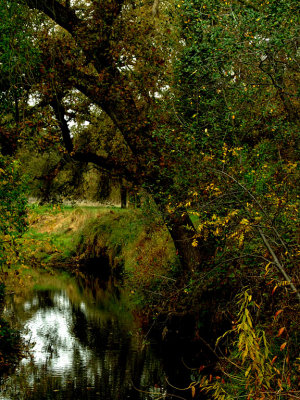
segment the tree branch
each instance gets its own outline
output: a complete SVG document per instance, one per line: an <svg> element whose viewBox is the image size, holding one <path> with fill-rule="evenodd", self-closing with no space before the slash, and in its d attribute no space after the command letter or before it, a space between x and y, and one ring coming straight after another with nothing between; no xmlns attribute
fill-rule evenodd
<svg viewBox="0 0 300 400"><path fill-rule="evenodd" d="M74 149L73 143L70 132L67 122L65 118L65 111L64 107L61 102L62 97L55 97L51 100L50 104L53 109L60 128L62 135L64 144L66 149L68 153L72 153Z"/></svg>
<svg viewBox="0 0 300 400"><path fill-rule="evenodd" d="M59 25L65 29L73 35L75 27L76 27L83 22L76 16L75 11L67 6L63 6L61 3L56 0L23 0L28 6L29 8L36 9L44 13Z"/></svg>
<svg viewBox="0 0 300 400"><path fill-rule="evenodd" d="M109 1L106 7L101 1L98 5L96 1L94 11L92 15L92 19L88 21L84 21L77 17L75 11L66 4L65 6L56 0L23 0L30 8L39 10L44 13L56 23L60 26L68 31L74 38L85 54L88 62L92 61L95 67L99 71L108 68L116 73L117 69L113 65L110 49L110 38L114 21L119 15L125 0L115 1ZM89 40L85 40L88 36Z"/></svg>
<svg viewBox="0 0 300 400"><path fill-rule="evenodd" d="M258 227L258 230L261 237L266 247L272 256L272 257L277 268L279 270L286 280L288 282L295 293L299 301L300 301L300 294L292 282L290 278L281 264L278 259L269 242L261 229L261 228Z"/></svg>
<svg viewBox="0 0 300 400"><path fill-rule="evenodd" d="M115 64L110 49L111 45L109 39L113 28L112 24L121 11L124 0L118 1L114 0L100 5L94 18L100 18L97 25L94 20L84 22L77 17L74 10L64 6L56 0L23 0L29 7L37 9L43 12L71 34L84 53L88 61L92 63L98 75L89 75L78 69L72 71L72 75L69 79L72 84L92 101L103 109L119 129L133 154L141 161L145 174L148 173L148 158L153 156L159 150L153 145L153 141L149 132L150 124L146 122L144 111L137 108L134 98L133 91L129 86ZM145 153L146 148L148 155L147 160L140 156Z"/></svg>
<svg viewBox="0 0 300 400"><path fill-rule="evenodd" d="M50 104L53 109L61 131L64 144L67 151L72 160L80 162L91 163L96 165L109 172L119 176L122 176L128 180L137 184L141 183L138 178L134 171L129 169L127 163L121 162L115 159L110 158L101 156L91 152L80 152L74 151L74 147L69 127L65 118L66 112L64 106L61 101L62 99L62 95L58 95L51 100Z"/></svg>

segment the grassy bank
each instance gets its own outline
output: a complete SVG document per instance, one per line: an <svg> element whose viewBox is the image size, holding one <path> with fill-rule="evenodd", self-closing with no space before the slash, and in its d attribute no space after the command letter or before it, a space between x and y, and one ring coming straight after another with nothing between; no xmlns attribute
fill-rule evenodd
<svg viewBox="0 0 300 400"><path fill-rule="evenodd" d="M177 280L178 262L173 244L165 228L160 221L140 210L132 209L122 209L114 207L82 207L60 206L43 206L31 205L29 211L29 229L23 238L23 256L22 265L18 267L18 281L23 281L26 286L35 285L35 268L42 268L50 271L60 267L78 273L89 260L107 257L113 273L121 275L124 285L128 290L135 305L147 306L162 297L162 292ZM96 274L101 278L101 261L98 262Z"/></svg>

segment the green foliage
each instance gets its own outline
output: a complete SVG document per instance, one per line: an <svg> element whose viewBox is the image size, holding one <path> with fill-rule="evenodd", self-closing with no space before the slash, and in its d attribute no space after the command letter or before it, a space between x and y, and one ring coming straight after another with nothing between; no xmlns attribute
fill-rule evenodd
<svg viewBox="0 0 300 400"><path fill-rule="evenodd" d="M274 254L290 277L292 282L297 283L297 267L300 255L297 222L299 207L299 149L297 145L299 138L297 87L300 73L295 66L298 58L296 40L298 29L294 15L297 6L295 1L246 2L242 1L184 1L176 1L181 21L183 48L175 63L174 99L177 118L182 126L173 132L175 150L180 163L177 180L185 190L186 198L170 194L169 212L186 207L197 229L191 245L201 247L213 237L217 245L209 266L202 265L203 273L196 273L194 282L189 286L187 296L194 305L199 298L203 307L212 307L204 299L211 290L218 298L216 306L232 315L234 311L232 293L240 292L245 285L251 285L254 296L260 299L255 328L248 307L244 302L238 320L237 344L234 348L232 335L228 337L230 359L221 380L207 381L217 400L249 395L257 400L264 390L271 390L270 398L283 386L286 390L291 374L284 371L284 356L280 357L283 365L276 371L266 352L278 356L278 350L270 310L286 309L286 325L291 326L289 337L298 336L292 323L295 315L292 307L298 307L296 294L276 267ZM295 364L296 353L294 347L290 352L290 358ZM268 237L268 247L263 240L261 233ZM231 369L231 363L238 364L237 370ZM244 354L244 359L239 359L239 354Z"/></svg>
<svg viewBox="0 0 300 400"><path fill-rule="evenodd" d="M295 40L298 28L292 15L296 9L296 1L280 2L275 1L246 3L239 1L225 2L217 0L207 2L203 0L199 1L179 0L176 5L181 18L182 39L185 45L175 64L175 95L177 117L181 122L181 133L175 132L174 142L182 140L179 155L178 181L185 190L186 199L170 193L169 211L185 206L196 218L197 232L192 245L197 246L199 241L214 237L218 245L216 256L223 263L225 258L266 257L259 232L260 225L270 238L271 245L293 275L299 254L296 223L299 204L297 181L299 177L299 156L296 144L299 139L297 115L299 106L296 93L299 74L295 67L297 56Z"/></svg>
<svg viewBox="0 0 300 400"><path fill-rule="evenodd" d="M38 55L36 49L33 45L30 36L31 28L29 11L16 1L9 1L3 0L0 5L0 13L1 17L0 26L0 68L2 79L6 77L10 83L15 85L24 84L24 80L29 78L28 73L32 74L31 67L36 62Z"/></svg>
<svg viewBox="0 0 300 400"><path fill-rule="evenodd" d="M39 52L32 43L32 34L33 28L31 24L31 17L32 13L18 2L3 0L0 5L0 89L0 120L5 120L5 128L0 130L0 135L6 136L8 141L9 136L15 136L16 132L12 129L15 123L18 123L20 118L20 108L29 93L24 88L33 82L39 58Z"/></svg>
<svg viewBox="0 0 300 400"><path fill-rule="evenodd" d="M0 265L1 269L15 265L19 262L18 255L18 239L23 235L27 228L26 211L27 202L26 193L26 182L20 175L20 167L18 163L0 154L0 239Z"/></svg>
<svg viewBox="0 0 300 400"><path fill-rule="evenodd" d="M15 9L15 1L5 1L0 5L7 20L1 21L1 67L6 74L11 74L8 65L12 63L12 80L20 90L29 82L24 98L10 96L10 113L1 113L1 125L9 132L17 132L25 146L20 150L36 181L43 181L36 192L46 189L45 200L51 200L53 193L84 192L86 181L99 179L88 167L90 161L132 181L132 186L143 186L152 196L167 225L177 247L189 262L188 272L181 280L190 279L185 287L171 299L177 308L199 310L197 305L209 290L224 296L219 302L233 312L231 289L240 292L248 283L260 300L262 325L270 326L271 298L287 311L287 320L291 321L296 301L288 282L279 275L278 264L296 281L299 255L299 232L296 224L299 207L298 181L299 177L298 128L298 27L296 23L297 0L261 1L181 0L161 3L162 18L152 18L150 2L127 2L125 7L114 1L94 2L66 7L64 2L25 1L40 12L33 15L44 20L39 26L31 18L31 10ZM169 275L178 264L172 246L167 240L167 233L157 221L143 224L141 213L114 212L102 214L91 221L75 210L59 222L55 215L44 216L45 227L32 233L31 241L40 240L39 247L27 247L45 262L77 256L77 261L106 252L113 263L123 263L135 290L142 282L149 291L160 293L163 284L149 276L164 276L161 265ZM247 316L249 306L244 306L239 334L243 343L251 341L254 352L257 340L263 341ZM32 46L41 57L33 82L19 74L23 62L26 66L24 76L29 76L28 61ZM251 377L258 371L246 354L244 361ZM22 106L24 120L18 124L16 103ZM12 45L7 38L15 36L18 46ZM36 107L30 107L29 96L36 101ZM1 93L9 93L15 89L11 85ZM266 356L260 364L259 369L269 362ZM19 17L22 27L13 31ZM185 222L192 216L195 228ZM270 342L271 333L266 329L266 341ZM34 39L27 41L31 28ZM56 5L64 14L57 15ZM256 362L261 355L253 352ZM75 16L83 18L79 24ZM51 17L42 17L44 11Z"/></svg>

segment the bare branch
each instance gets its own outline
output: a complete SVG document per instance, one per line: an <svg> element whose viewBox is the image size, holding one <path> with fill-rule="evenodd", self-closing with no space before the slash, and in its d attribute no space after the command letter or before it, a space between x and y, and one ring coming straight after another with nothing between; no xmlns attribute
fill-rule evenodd
<svg viewBox="0 0 300 400"><path fill-rule="evenodd" d="M283 267L279 261L268 240L261 229L262 228L258 228L259 233L266 247L272 256L272 257L277 268L279 270L286 280L288 282L295 293L299 301L300 301L300 294L292 282L290 277L288 275Z"/></svg>

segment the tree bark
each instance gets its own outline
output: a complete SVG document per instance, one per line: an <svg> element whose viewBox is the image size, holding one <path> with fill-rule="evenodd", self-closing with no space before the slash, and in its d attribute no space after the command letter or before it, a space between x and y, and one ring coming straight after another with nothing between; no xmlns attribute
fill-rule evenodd
<svg viewBox="0 0 300 400"><path fill-rule="evenodd" d="M120 192L121 204L121 208L125 209L127 206L127 189L125 185L124 184L122 179L120 179Z"/></svg>
<svg viewBox="0 0 300 400"><path fill-rule="evenodd" d="M178 209L173 213L169 213L156 199L156 204L157 204L167 228L173 241L176 251L176 253L179 257L183 271L193 272L197 270L206 262L214 255L215 245L209 241L205 241L201 238L197 237L197 246L193 244L197 232L190 218L185 209Z"/></svg>

